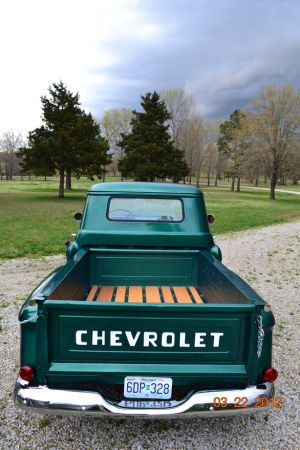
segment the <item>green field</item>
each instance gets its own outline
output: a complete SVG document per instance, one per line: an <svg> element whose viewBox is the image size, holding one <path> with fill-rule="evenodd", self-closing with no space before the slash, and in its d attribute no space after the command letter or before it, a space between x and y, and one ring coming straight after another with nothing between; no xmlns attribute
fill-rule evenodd
<svg viewBox="0 0 300 450"><path fill-rule="evenodd" d="M73 213L82 210L86 196L87 188L94 183L89 180L73 180L73 189L71 193L67 193L65 199L57 199L57 180L44 181L35 179L30 181L0 181L0 258L9 258L26 256L35 257L65 252L64 242L72 239L72 233L76 232L79 223L73 220ZM246 189L239 193L232 193L226 188L207 188L203 187L208 213L214 213L216 219L211 231L216 235L257 227L296 220L300 220L300 196L281 193L277 194L276 202L269 200L267 191L258 191ZM106 181L112 181L111 177Z"/></svg>

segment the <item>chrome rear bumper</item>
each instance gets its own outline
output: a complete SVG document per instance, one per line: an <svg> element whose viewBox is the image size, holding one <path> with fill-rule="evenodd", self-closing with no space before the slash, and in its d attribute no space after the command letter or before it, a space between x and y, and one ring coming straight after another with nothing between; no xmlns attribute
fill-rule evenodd
<svg viewBox="0 0 300 450"><path fill-rule="evenodd" d="M270 402L264 400L264 407L259 407L258 397L270 399L274 396L274 383L265 383L259 386L250 386L244 389L205 391L195 392L181 401L167 401L131 400L114 403L107 400L98 392L92 391L81 391L57 389L51 389L45 386L32 387L26 382L19 378L16 383L14 395L16 404L21 407L30 408L34 411L48 413L65 414L92 415L96 416L100 415L162 417L168 418L182 416L204 416L209 417L258 412L266 409ZM247 398L240 403L245 403L247 407L237 407L238 398ZM216 397L225 398L223 402L223 407L216 402Z"/></svg>

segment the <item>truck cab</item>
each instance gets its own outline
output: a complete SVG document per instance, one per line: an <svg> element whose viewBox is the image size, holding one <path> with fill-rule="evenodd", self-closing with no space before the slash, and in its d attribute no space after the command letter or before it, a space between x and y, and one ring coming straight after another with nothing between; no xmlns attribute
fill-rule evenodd
<svg viewBox="0 0 300 450"><path fill-rule="evenodd" d="M221 251L215 243L210 232L203 195L198 188L181 184L120 182L96 184L90 188L76 238L67 250L67 263L48 276L27 299L20 312L21 330L21 367L15 390L15 401L22 407L48 412L102 415L163 416L173 417L194 414L208 416L259 411L262 398L271 399L274 394L274 382L278 374L271 364L272 331L274 318L269 306L249 285L222 264Z"/></svg>

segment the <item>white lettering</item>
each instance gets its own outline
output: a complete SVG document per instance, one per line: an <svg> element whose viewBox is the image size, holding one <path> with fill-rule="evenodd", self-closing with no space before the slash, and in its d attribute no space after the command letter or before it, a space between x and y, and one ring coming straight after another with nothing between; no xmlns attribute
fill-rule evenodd
<svg viewBox="0 0 300 450"><path fill-rule="evenodd" d="M180 332L180 341L179 346L182 347L190 347L190 345L188 342L187 344L185 340L186 338L186 333L182 332Z"/></svg>
<svg viewBox="0 0 300 450"><path fill-rule="evenodd" d="M122 346L122 343L120 341L120 337L118 336L122 335L122 331L111 331L110 334L110 345L113 346Z"/></svg>
<svg viewBox="0 0 300 450"><path fill-rule="evenodd" d="M157 339L157 333L155 332L144 332L144 347L148 347L150 346L150 342L153 347L157 347L156 341Z"/></svg>
<svg viewBox="0 0 300 450"><path fill-rule="evenodd" d="M100 345L103 347L107 346L118 347L129 345L129 347L135 347L139 341L145 347L153 347L157 348L159 346L167 348L178 346L180 348L188 348L192 347L199 348L203 348L207 347L205 337L208 335L212 337L212 345L214 349L220 347L220 339L224 336L224 332L212 332L208 333L204 332L196 332L194 335L194 342L190 342L186 332L178 332L179 336L173 332L167 332L159 333L152 331L134 331L119 331L93 330L89 331L85 330L77 330L75 333L75 339L76 345L83 346L91 345L94 346ZM110 343L106 334L106 333L110 333ZM127 340L121 337L125 335Z"/></svg>
<svg viewBox="0 0 300 450"><path fill-rule="evenodd" d="M195 333L195 342L194 346L197 347L206 347L206 344L202 342L204 341L203 337L206 336L207 333Z"/></svg>
<svg viewBox="0 0 300 450"><path fill-rule="evenodd" d="M98 334L98 331L92 331L92 345L97 345L99 340L101 343L104 347L105 343L105 331L102 331L101 335Z"/></svg>
<svg viewBox="0 0 300 450"><path fill-rule="evenodd" d="M166 332L162 333L161 343L162 347L174 347L175 343L175 334L171 332ZM168 343L168 338L172 338L169 341Z"/></svg>
<svg viewBox="0 0 300 450"><path fill-rule="evenodd" d="M77 332L76 330L75 340L76 338L76 344L79 345L87 345L87 342L82 341L82 336L87 334L87 331L82 330L78 330Z"/></svg>
<svg viewBox="0 0 300 450"><path fill-rule="evenodd" d="M125 334L127 338L129 345L129 346L134 347L136 344L141 333L139 330L134 337L131 331L125 331Z"/></svg>
<svg viewBox="0 0 300 450"><path fill-rule="evenodd" d="M220 337L225 335L223 334L225 333L221 333L213 332L215 333L210 333L211 336L213 336L213 347L219 347L220 345Z"/></svg>

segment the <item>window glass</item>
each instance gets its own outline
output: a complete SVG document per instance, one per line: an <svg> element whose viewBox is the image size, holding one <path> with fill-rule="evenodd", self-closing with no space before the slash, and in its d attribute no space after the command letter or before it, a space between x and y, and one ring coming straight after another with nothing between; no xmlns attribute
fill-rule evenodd
<svg viewBox="0 0 300 450"><path fill-rule="evenodd" d="M134 198L116 197L110 199L108 213L108 219L116 221L154 221L167 222L179 222L183 220L183 208L182 201L178 199L144 198Z"/></svg>

